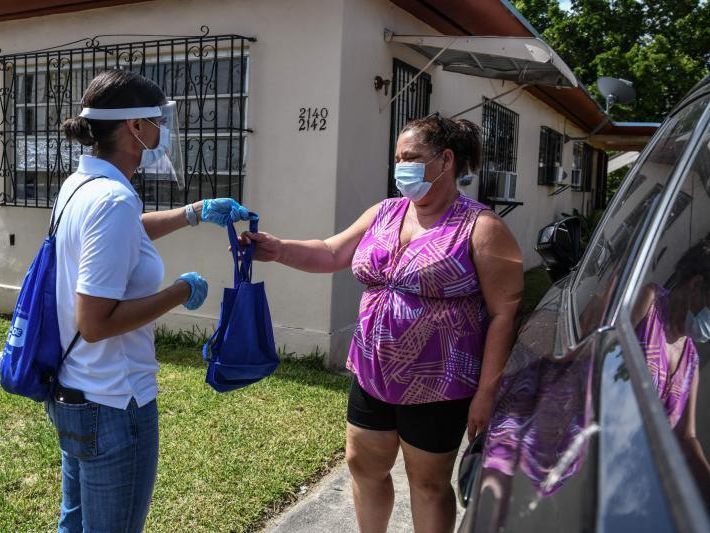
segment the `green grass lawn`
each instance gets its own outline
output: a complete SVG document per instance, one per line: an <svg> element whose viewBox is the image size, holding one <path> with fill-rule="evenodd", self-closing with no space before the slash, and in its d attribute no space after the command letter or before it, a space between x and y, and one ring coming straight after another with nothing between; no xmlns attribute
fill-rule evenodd
<svg viewBox="0 0 710 533"><path fill-rule="evenodd" d="M301 486L315 479L341 456L344 445L345 414L349 377L325 372L318 359L284 360L274 376L239 391L218 395L204 383L205 372L195 335L173 335L163 332L157 343L158 358L161 362L159 403L161 436L159 474L146 530L151 532L212 531L247 531L256 529L264 520L296 497ZM60 498L60 458L55 434L39 404L0 391L0 532L55 531ZM542 267L526 272L523 314L529 314L550 285L550 280ZM0 318L0 339L6 338L8 321Z"/></svg>
<svg viewBox="0 0 710 533"><path fill-rule="evenodd" d="M171 345L164 339L158 343L158 358L161 362L159 406L161 439L159 473L146 531L157 532L204 531L247 531L256 529L265 518L296 497L300 486L315 479L339 457L344 447L345 411L349 377L325 372L317 359L284 360L274 376L239 391L218 395L204 383L205 371L197 346ZM55 531L60 499L60 458L55 434L40 404L0 392L0 532ZM0 319L0 338L5 338L8 321Z"/></svg>
<svg viewBox="0 0 710 533"><path fill-rule="evenodd" d="M523 318L528 316L532 312L544 295L552 285L551 279L543 267L539 266L524 273L524 290L521 314Z"/></svg>

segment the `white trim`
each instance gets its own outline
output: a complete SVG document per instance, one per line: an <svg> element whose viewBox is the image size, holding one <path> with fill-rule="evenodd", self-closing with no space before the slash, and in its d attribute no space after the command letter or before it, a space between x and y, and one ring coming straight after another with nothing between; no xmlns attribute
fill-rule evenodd
<svg viewBox="0 0 710 533"><path fill-rule="evenodd" d="M79 116L89 119L96 120L124 120L146 118L157 117L162 115L160 106L154 106L150 107L117 108L111 109L90 108L88 107L83 108Z"/></svg>
<svg viewBox="0 0 710 533"><path fill-rule="evenodd" d="M482 66L477 55L493 59L507 59L518 68L517 79L511 79L519 84L526 83L532 85L550 85L558 87L578 87L578 82L573 72L549 45L539 38L487 36L459 36L450 41L452 36L440 35L397 35L386 31L384 40L410 46L432 59L425 69L433 62L441 65L445 71L455 67L475 67L481 72L475 76L493 78L510 79L491 68ZM460 54L440 57L448 50ZM461 60L462 54L468 54L469 58Z"/></svg>
<svg viewBox="0 0 710 533"><path fill-rule="evenodd" d="M629 151L620 153L610 158L607 165L607 172L613 172L619 169L633 164L639 156L641 152L635 151Z"/></svg>

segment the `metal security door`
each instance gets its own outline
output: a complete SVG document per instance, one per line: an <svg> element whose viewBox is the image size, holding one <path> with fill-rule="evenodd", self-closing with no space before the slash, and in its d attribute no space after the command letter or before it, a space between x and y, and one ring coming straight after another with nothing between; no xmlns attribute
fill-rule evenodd
<svg viewBox="0 0 710 533"><path fill-rule="evenodd" d="M430 96L432 88L431 78L427 73L422 73L391 105L390 149L389 154L389 170L388 197L400 196L394 181L394 154L399 133L406 123L414 119L423 117L429 114ZM392 93L394 96L416 76L419 70L395 58L393 64Z"/></svg>

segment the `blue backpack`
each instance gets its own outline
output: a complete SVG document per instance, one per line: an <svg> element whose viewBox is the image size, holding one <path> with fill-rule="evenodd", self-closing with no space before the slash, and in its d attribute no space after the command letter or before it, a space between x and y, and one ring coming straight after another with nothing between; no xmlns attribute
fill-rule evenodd
<svg viewBox="0 0 710 533"><path fill-rule="evenodd" d="M12 319L0 366L0 383L7 392L27 397L39 402L47 400L53 392L61 365L80 337L78 331L63 356L58 322L56 302L56 232L64 210L73 196L82 186L99 177L92 177L81 183L72 193L55 221L53 210L48 234L27 272L23 281Z"/></svg>

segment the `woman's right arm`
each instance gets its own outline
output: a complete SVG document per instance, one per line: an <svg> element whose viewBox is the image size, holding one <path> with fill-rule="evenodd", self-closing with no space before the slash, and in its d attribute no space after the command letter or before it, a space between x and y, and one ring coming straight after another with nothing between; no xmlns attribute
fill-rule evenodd
<svg viewBox="0 0 710 533"><path fill-rule="evenodd" d="M134 202L108 195L103 198L96 200L83 220L80 232L74 318L75 323L86 342L95 342L131 331L151 322L174 307L187 301L192 295L192 286L182 278L171 286L155 294L135 299L126 299L126 289L133 272L141 259L142 223L137 214L137 208Z"/></svg>
<svg viewBox="0 0 710 533"><path fill-rule="evenodd" d="M185 303L191 293L190 285L186 282L178 280L171 286L151 296L136 299L119 301L114 299L98 297L77 293L75 315L78 329L81 333L82 338L89 343L96 342L132 331L152 322L178 305Z"/></svg>
<svg viewBox="0 0 710 533"><path fill-rule="evenodd" d="M348 228L342 232L325 240L283 240L267 233L258 233L244 232L241 237L247 242L254 242L256 246L254 258L261 261L275 261L296 269L313 273L331 273L349 267L358 244L367 230L374 221L379 207L378 203L366 211Z"/></svg>

